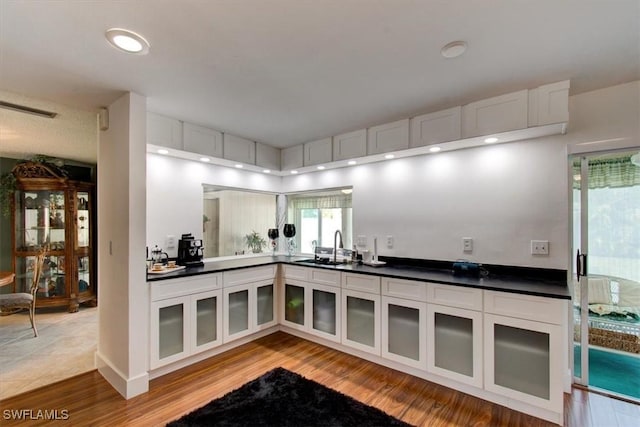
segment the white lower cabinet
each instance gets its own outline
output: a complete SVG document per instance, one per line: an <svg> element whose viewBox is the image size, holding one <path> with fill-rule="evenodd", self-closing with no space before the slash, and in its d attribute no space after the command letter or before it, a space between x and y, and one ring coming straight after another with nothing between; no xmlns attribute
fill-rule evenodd
<svg viewBox="0 0 640 427"><path fill-rule="evenodd" d="M276 299L274 294L275 288L272 280L263 280L263 281L230 287L223 290L224 306L224 317L223 342L229 342L277 324L277 319L275 315Z"/></svg>
<svg viewBox="0 0 640 427"><path fill-rule="evenodd" d="M427 327L427 303L386 296L382 296L382 347L381 351L382 357L426 371Z"/></svg>
<svg viewBox="0 0 640 427"><path fill-rule="evenodd" d="M277 268L272 265L202 276L151 283L151 370L172 363L191 355L277 325L303 332L311 339L315 336L338 343L346 351L352 349L377 356L383 364L385 360L430 374L453 386L457 383L472 394L557 423L563 421L563 379L568 366L568 346L564 345L569 308L568 300L403 279L385 278L369 274L286 264L283 269L283 280L277 280ZM277 305L282 311L276 315Z"/></svg>
<svg viewBox="0 0 640 427"><path fill-rule="evenodd" d="M307 288L308 292L307 294L310 301L308 305L311 309L309 312L309 332L316 335L336 342L340 342L340 318L341 296L340 288L315 284L310 284Z"/></svg>
<svg viewBox="0 0 640 427"><path fill-rule="evenodd" d="M333 286L291 279L286 279L284 287L284 298L282 318L282 324L291 328L302 331L336 342L340 342L340 322L341 290L339 286L339 273L333 282ZM306 277L314 278L314 270L310 270Z"/></svg>
<svg viewBox="0 0 640 427"><path fill-rule="evenodd" d="M563 406L563 371L562 366L565 359L562 346L563 326L557 324L484 312L484 323L485 347L484 351L485 389L489 391L557 413L562 414ZM551 300L540 297L485 291L485 306L495 312L514 311L514 307L521 306L523 317L527 315L528 307L533 308L544 304L545 309L557 312L540 320L551 321L562 319L564 307L561 300Z"/></svg>
<svg viewBox="0 0 640 427"><path fill-rule="evenodd" d="M342 288L342 327L341 340L342 344L359 350L381 356L380 334L381 314L380 309L381 299L380 295L347 289Z"/></svg>
<svg viewBox="0 0 640 427"><path fill-rule="evenodd" d="M482 343L482 312L434 304L427 304L427 340L428 344L427 363L427 368L429 372L481 388L483 384Z"/></svg>
<svg viewBox="0 0 640 427"><path fill-rule="evenodd" d="M284 286L284 290L283 294L284 299L283 308L284 312L282 316L282 324L298 330L306 330L308 322L305 315L306 293L304 282L300 282L293 280L287 280Z"/></svg>
<svg viewBox="0 0 640 427"><path fill-rule="evenodd" d="M194 294L151 302L151 341L150 364L152 369L166 365L202 351L212 348L222 343L221 334L222 317L221 300L221 290L213 290Z"/></svg>

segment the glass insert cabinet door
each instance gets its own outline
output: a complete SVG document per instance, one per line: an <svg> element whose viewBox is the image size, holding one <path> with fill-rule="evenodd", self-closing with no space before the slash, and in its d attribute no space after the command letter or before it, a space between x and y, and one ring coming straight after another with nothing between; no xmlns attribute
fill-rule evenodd
<svg viewBox="0 0 640 427"><path fill-rule="evenodd" d="M65 253L66 245L66 216L65 191L38 190L17 192L15 211L15 252L16 292L29 292L32 282L37 250L49 243L49 255L45 258L40 279L38 285L37 298L41 300L67 297Z"/></svg>
<svg viewBox="0 0 640 427"><path fill-rule="evenodd" d="M304 287L290 284L285 284L285 313L284 317L285 321L302 326L305 324L305 291Z"/></svg>
<svg viewBox="0 0 640 427"><path fill-rule="evenodd" d="M23 252L35 251L44 244L49 243L51 251L64 250L66 245L65 222L65 191L47 191L20 191L16 201L16 250Z"/></svg>
<svg viewBox="0 0 640 427"><path fill-rule="evenodd" d="M342 343L360 350L378 355L381 355L380 334L381 314L380 310L381 300L380 295L371 294L363 292L347 290L343 289L342 296Z"/></svg>
<svg viewBox="0 0 640 427"><path fill-rule="evenodd" d="M44 262L43 267L38 285L37 298L47 298L62 297L66 295L64 260L65 256L57 256L51 255L46 257ZM36 260L36 256L23 256L16 259L16 291L29 293L32 284L34 268Z"/></svg>
<svg viewBox="0 0 640 427"><path fill-rule="evenodd" d="M217 296L210 296L212 297L199 299L196 302L196 346L202 346L214 342L218 339L217 335L218 331L217 325L218 321L218 300Z"/></svg>
<svg viewBox="0 0 640 427"><path fill-rule="evenodd" d="M185 319L184 312L185 307L184 303L179 303L159 308L158 312L159 322L159 342L158 351L160 360L174 355L183 353L185 350L185 327L184 323Z"/></svg>
<svg viewBox="0 0 640 427"><path fill-rule="evenodd" d="M313 329L334 336L336 335L336 314L337 300L335 292L328 292L318 289L313 289Z"/></svg>
<svg viewBox="0 0 640 427"><path fill-rule="evenodd" d="M258 286L256 290L257 295L256 310L256 324L259 326L266 325L274 322L274 288L273 284L268 284L270 285Z"/></svg>
<svg viewBox="0 0 640 427"><path fill-rule="evenodd" d="M91 231L90 223L90 193L85 191L86 192L77 192L76 202L77 206L76 235L77 241L76 246L79 248L90 246L90 229Z"/></svg>
<svg viewBox="0 0 640 427"><path fill-rule="evenodd" d="M230 292L227 297L228 311L228 335L231 336L242 332L249 331L249 289L244 289L234 292Z"/></svg>

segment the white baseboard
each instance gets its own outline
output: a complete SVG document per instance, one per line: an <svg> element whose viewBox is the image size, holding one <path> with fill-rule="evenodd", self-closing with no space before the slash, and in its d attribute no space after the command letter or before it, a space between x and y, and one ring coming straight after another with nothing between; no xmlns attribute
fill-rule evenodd
<svg viewBox="0 0 640 427"><path fill-rule="evenodd" d="M107 381L114 388L126 399L129 399L138 395L145 393L149 390L149 376L147 371L128 379L121 371L116 368L103 356L99 352L95 352L95 364L99 372Z"/></svg>

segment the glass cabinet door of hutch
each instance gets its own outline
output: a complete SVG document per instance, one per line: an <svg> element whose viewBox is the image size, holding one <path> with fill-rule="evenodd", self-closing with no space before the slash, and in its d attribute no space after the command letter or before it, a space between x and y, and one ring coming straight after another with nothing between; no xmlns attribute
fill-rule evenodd
<svg viewBox="0 0 640 427"><path fill-rule="evenodd" d="M65 279L65 249L66 245L65 218L66 214L65 203L65 191L56 191L41 190L18 192L16 200L15 222L16 280L16 292L28 292L32 282L33 268L37 251L47 243L51 249L44 262L37 294L37 299L44 298L68 297Z"/></svg>

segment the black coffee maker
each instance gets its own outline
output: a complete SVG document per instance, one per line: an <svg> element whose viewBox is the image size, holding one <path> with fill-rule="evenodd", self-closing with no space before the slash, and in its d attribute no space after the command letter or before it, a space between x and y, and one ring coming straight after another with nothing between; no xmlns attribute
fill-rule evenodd
<svg viewBox="0 0 640 427"><path fill-rule="evenodd" d="M178 255L177 264L188 267L200 266L204 266L203 257L203 252L204 250L201 239L195 239L190 232L187 234L182 234L181 238L178 245Z"/></svg>

